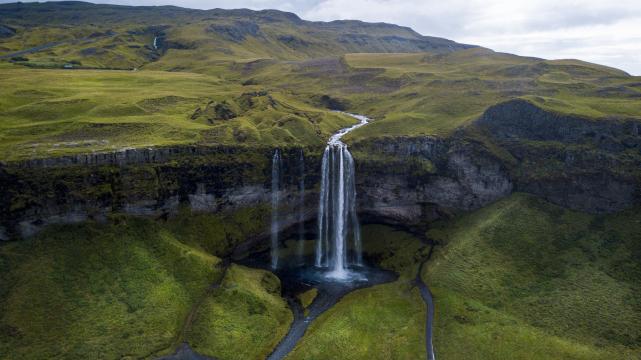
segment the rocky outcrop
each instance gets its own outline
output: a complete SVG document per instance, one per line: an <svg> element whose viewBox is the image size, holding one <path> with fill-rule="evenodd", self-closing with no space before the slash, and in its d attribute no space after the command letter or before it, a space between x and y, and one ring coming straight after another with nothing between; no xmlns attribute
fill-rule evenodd
<svg viewBox="0 0 641 360"><path fill-rule="evenodd" d="M356 162L357 201L362 220L421 227L430 221L459 212L480 208L515 191L531 193L568 208L597 213L618 211L641 203L641 169L640 122L633 119L608 119L596 120L550 113L525 100L515 100L489 108L474 124L445 139L430 136L370 139L349 145ZM171 216L184 206L195 212L215 213L262 206L269 212L272 149L236 146L179 146L163 148L127 149L109 153L80 154L48 159L34 159L0 165L0 240L31 236L47 225L105 219L112 213L159 217ZM300 149L282 149L283 174L279 228L285 229L299 222L299 170ZM315 220L317 211L321 148L305 149L306 188L303 221Z"/></svg>
<svg viewBox="0 0 641 360"><path fill-rule="evenodd" d="M0 38L8 38L13 36L16 34L16 30L13 28L9 26L0 24Z"/></svg>
<svg viewBox="0 0 641 360"><path fill-rule="evenodd" d="M227 40L238 43L244 41L248 36L257 37L262 35L259 25L256 22L236 20L231 24L211 24L204 30L207 32L216 34Z"/></svg>
<svg viewBox="0 0 641 360"><path fill-rule="evenodd" d="M526 100L513 100L489 108L479 120L466 131L481 133L509 159L504 159L516 190L539 195L552 202L569 208L594 213L615 212L641 203L641 122L637 119L592 119L547 111Z"/></svg>
<svg viewBox="0 0 641 360"><path fill-rule="evenodd" d="M469 144L429 137L382 139L356 145L355 154L357 165L357 179L359 195L359 207L366 217L372 220L411 226L436 219L452 211L471 210L481 207L511 193L513 186L506 170L500 161L481 149Z"/></svg>
<svg viewBox="0 0 641 360"><path fill-rule="evenodd" d="M3 239L32 236L46 225L60 223L74 223L89 220L105 220L112 212L143 216L160 217L171 216L184 206L195 212L226 212L248 207L259 207L270 203L270 169L271 149L217 147L207 148L179 147L120 151L116 153L78 155L52 159L32 160L0 166L0 186L4 189L0 198L0 235ZM298 149L285 150L283 184L284 214L294 213L299 206ZM283 228L294 224L296 217L283 216ZM306 179L309 188L313 190L316 179L311 173ZM316 158L311 151L306 160L312 165ZM310 204L310 209L315 208L315 204Z"/></svg>
<svg viewBox="0 0 641 360"><path fill-rule="evenodd" d="M499 141L521 141L525 140L538 141L552 141L559 142L565 145L576 144L582 144L608 152L619 152L629 149L641 150L641 121L634 119L591 119L577 116L560 114L545 110L526 100L516 99L489 108L476 123L495 139Z"/></svg>

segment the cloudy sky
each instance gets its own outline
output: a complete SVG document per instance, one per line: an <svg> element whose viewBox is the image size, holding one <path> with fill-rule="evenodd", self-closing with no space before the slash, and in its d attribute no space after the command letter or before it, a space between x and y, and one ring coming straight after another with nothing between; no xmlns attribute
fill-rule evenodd
<svg viewBox="0 0 641 360"><path fill-rule="evenodd" d="M552 59L565 58L576 58L616 67L641 76L641 0L532 0L528 1L506 0L289 0L282 1L270 0L102 0L96 2L136 5L156 5L171 4L185 7L206 9L217 8L240 8L263 9L272 8L294 12L303 18L309 20L359 19L364 21L393 23L410 27L422 34L448 38L460 42L481 45L499 51Z"/></svg>

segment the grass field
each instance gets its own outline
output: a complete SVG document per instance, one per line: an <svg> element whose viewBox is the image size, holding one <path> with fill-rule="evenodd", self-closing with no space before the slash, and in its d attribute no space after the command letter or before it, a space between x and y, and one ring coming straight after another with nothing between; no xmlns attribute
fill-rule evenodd
<svg viewBox="0 0 641 360"><path fill-rule="evenodd" d="M62 44L26 56L28 61L0 60L0 140L3 160L53 156L72 153L179 144L244 144L250 146L323 145L329 134L352 121L325 110L330 103L350 112L365 114L376 121L345 137L347 142L379 137L430 135L447 136L478 118L489 106L515 98L526 98L546 110L604 121L623 118L641 118L641 80L617 69L575 60L548 60L498 53L482 48L461 46L443 39L425 38L408 29L391 25L347 22L325 24L304 22L290 14L274 12L226 11L203 12L168 7L134 8L67 3L63 4L7 5L1 8L16 34L0 39L0 54L52 42ZM458 51L416 47L417 41L457 47ZM105 70L58 70L65 63L81 64L76 68L100 68ZM43 11L54 7L56 16L50 15L44 25ZM160 37L164 45L157 50L152 47L154 37ZM403 38L410 41L389 43L389 36ZM139 71L109 71L109 69L135 69Z"/></svg>
<svg viewBox="0 0 641 360"><path fill-rule="evenodd" d="M111 151L126 148L188 144L242 144L258 146L322 145L331 133L354 122L351 118L325 110L319 110L280 92L266 92L254 88L225 83L217 78L200 74L184 73L81 70L77 71L0 68L0 77L3 85L0 91L0 149L3 160L53 156L94 151ZM232 119L221 118L225 113L216 109L226 109L234 114Z"/></svg>
<svg viewBox="0 0 641 360"><path fill-rule="evenodd" d="M264 212L259 207L254 214L249 208L225 215L212 215L183 213L164 222L114 215L107 224L86 223L82 225L52 226L32 239L0 245L0 330L0 353L10 359L138 358L172 352L180 342L186 340L185 323L188 315L205 297L211 284L221 280L223 273L220 257L228 256L235 245L262 230L260 215ZM257 306L276 312L286 329L289 311L280 296L273 295L279 281L270 274L232 266L223 282L225 293L215 299L226 299L231 305L239 290L251 300L255 294L271 301ZM260 319L238 330L244 334L253 332ZM195 329L189 336L203 335ZM208 345L205 339L198 344Z"/></svg>
<svg viewBox="0 0 641 360"><path fill-rule="evenodd" d="M0 352L3 358L18 359L139 358L155 353L172 352L187 312L195 300L202 296L208 286L221 275L218 258L181 242L171 233L151 221L129 219L117 225L90 225L54 227L31 240L7 244L0 247L0 306L3 310L0 317Z"/></svg>
<svg viewBox="0 0 641 360"><path fill-rule="evenodd" d="M535 353L538 359L641 359L641 282L641 268L637 260L641 252L639 241L641 217L636 209L616 215L597 216L571 212L526 195L518 194L430 231L429 235L441 243L422 275L432 290L436 304L435 347L439 357L450 359L531 359Z"/></svg>
<svg viewBox="0 0 641 360"><path fill-rule="evenodd" d="M268 355L287 332L293 320L293 316L286 302L280 295L280 282L276 276L269 272L231 264L220 287L207 297L196 313L194 322L187 334L187 339L193 348L200 353L226 360L263 359Z"/></svg>

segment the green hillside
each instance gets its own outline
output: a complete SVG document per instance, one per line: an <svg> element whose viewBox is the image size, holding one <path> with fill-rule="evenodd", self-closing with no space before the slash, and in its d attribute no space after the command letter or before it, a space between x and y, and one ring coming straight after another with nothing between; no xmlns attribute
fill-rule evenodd
<svg viewBox="0 0 641 360"><path fill-rule="evenodd" d="M589 215L565 210L530 196L515 194L488 207L432 229L428 235L440 243L433 257L424 269L423 278L430 286L434 295L436 311L435 330L435 346L442 359L531 359L535 352L538 359L635 359L641 357L641 267L637 259L641 254L641 217L637 209L613 215Z"/></svg>
<svg viewBox="0 0 641 360"><path fill-rule="evenodd" d="M356 21L310 22L290 13L272 10L194 10L170 6L138 7L62 2L0 4L0 179L7 190L0 192L0 239L18 239L44 228L32 238L0 243L0 359L138 359L170 354L186 340L196 352L222 359L264 358L274 349L293 321L278 278L272 272L231 264L230 256L265 250L274 208L284 224L315 217L320 182L319 152L333 133L357 122L345 112L367 115L373 121L342 138L353 148L358 181L331 173L338 183L358 186L358 211L364 211L363 242L367 260L400 275L396 281L350 292L313 321L288 359L421 359L425 354L425 306L415 282L418 275L431 287L435 300L434 343L438 359L641 359L641 187L641 78L610 67L570 59L552 60L518 56L419 34L404 26ZM125 152L133 160L125 166L105 155L92 167L81 161L58 162L77 165L42 168L55 161L25 164L21 161L83 154L178 146L208 147L149 152L153 164L137 163L140 152ZM271 209L273 177L268 155L276 147L284 149L280 168L282 203ZM511 191L529 191L558 204L597 213L637 207L614 214L587 214L561 208L535 197ZM296 249L290 240L279 255L283 260ZM93 220L73 225L44 225L86 218ZM304 147L304 170L293 147ZM317 295L305 286L304 304ZM318 237L308 225L305 240ZM402 230L370 222L396 223ZM186 206L215 214L191 213ZM124 216L119 211L154 215ZM479 210L464 212L507 196ZM300 199L300 179L307 190ZM332 199L343 192L331 190Z"/></svg>
<svg viewBox="0 0 641 360"><path fill-rule="evenodd" d="M352 121L327 111L334 108L369 115L376 122L349 135L346 140L356 141L374 137L417 135L446 135L478 118L490 106L515 98L524 98L550 111L603 120L641 117L641 80L619 70L574 60L551 61L505 54L420 35L408 28L387 24L373 24L356 21L308 22L293 14L276 11L224 10L194 10L171 7L130 7L72 2L0 4L2 35L0 39L0 134L4 160L126 148L183 144L320 145L330 133Z"/></svg>
<svg viewBox="0 0 641 360"><path fill-rule="evenodd" d="M225 82L215 77L200 74L141 71L76 71L9 68L0 68L0 77L3 84L0 95L0 159L5 160L56 156L94 151L114 151L125 148L190 144L216 145L223 144L263 146L301 145L321 145L335 131L356 121L349 117L311 106L282 91L264 91L261 87L241 86Z"/></svg>
<svg viewBox="0 0 641 360"><path fill-rule="evenodd" d="M29 66L58 66L72 62L79 67L91 67L129 69L146 65L160 59L152 68L169 70L198 69L205 72L223 62L244 59L268 58L288 60L323 57L354 52L408 52L431 51L446 52L468 47L445 39L423 36L408 28L387 24L373 24L357 21L311 22L302 20L294 14L273 10L256 11L246 10L193 10L169 6L153 7L134 7L70 2L0 4L0 24L9 28L5 37L0 37L0 56L43 45L48 48L26 55L29 60L21 62Z"/></svg>

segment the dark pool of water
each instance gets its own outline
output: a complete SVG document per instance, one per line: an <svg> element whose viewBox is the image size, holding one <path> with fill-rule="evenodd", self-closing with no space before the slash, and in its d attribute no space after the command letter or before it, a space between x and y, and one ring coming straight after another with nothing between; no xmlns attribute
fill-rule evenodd
<svg viewBox="0 0 641 360"><path fill-rule="evenodd" d="M336 304L342 297L355 290L393 281L397 279L397 274L371 266L349 267L346 277L338 279L327 269L320 268L310 265L300 264L300 259L281 261L282 266L275 270L271 269L269 253L261 254L256 254L240 262L246 266L265 269L273 272L280 278L284 297L286 298L294 314L294 320L287 335L283 339L268 358L270 360L282 359L293 350L295 346L302 337L309 326L316 318ZM306 315L296 297L296 295L315 287L318 291L318 295L307 309ZM308 258L304 262L308 264L312 263L314 259Z"/></svg>

